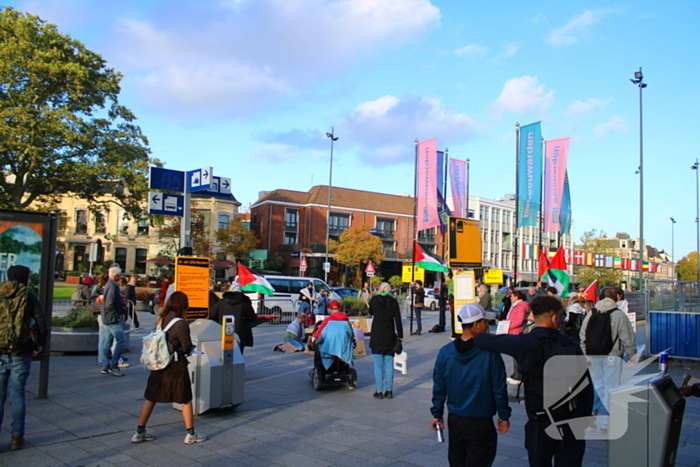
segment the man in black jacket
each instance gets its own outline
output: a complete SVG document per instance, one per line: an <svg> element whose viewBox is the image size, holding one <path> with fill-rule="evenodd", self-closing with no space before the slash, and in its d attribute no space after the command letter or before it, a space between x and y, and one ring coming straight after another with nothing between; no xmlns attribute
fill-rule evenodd
<svg viewBox="0 0 700 467"><path fill-rule="evenodd" d="M473 338L475 344L484 349L511 355L518 362L518 369L523 375L525 402L528 419L525 428L525 446L527 450L530 466L551 466L553 457L555 464L570 467L581 466L585 449L584 433L574 433L566 420L592 416L594 396L592 381L588 372L585 358L578 343L558 331L560 321L563 316L562 304L557 298L550 296L537 296L530 303L536 326L529 334L509 335L497 335L481 334ZM551 372L552 366L545 372L545 364L550 357L566 356L563 365L555 363L560 371ZM555 409L553 404L578 386L582 388L581 392L570 397L568 402ZM556 433L559 439L551 438L551 433ZM550 427L554 421L556 427Z"/></svg>
<svg viewBox="0 0 700 467"><path fill-rule="evenodd" d="M225 292L222 299L217 302L210 310L208 318L221 324L221 320L223 316L230 315L234 316L234 331L238 335L240 344L240 351L242 355L246 345L252 347L254 342L252 327L256 326L257 316L254 310L250 298L243 293L239 282L234 282L230 287L228 292Z"/></svg>
<svg viewBox="0 0 700 467"><path fill-rule="evenodd" d="M119 361L124 347L125 341L123 322L123 309L122 294L118 282L121 271L119 267L111 267L108 272L109 279L104 289L103 300L101 312L103 338L102 347L102 374L121 377L123 374L119 369ZM116 344L112 352L111 346L115 340Z"/></svg>

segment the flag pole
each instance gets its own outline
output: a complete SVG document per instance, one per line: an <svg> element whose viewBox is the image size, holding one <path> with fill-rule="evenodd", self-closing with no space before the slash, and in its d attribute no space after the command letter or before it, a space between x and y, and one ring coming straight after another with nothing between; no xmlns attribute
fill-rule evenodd
<svg viewBox="0 0 700 467"><path fill-rule="evenodd" d="M518 174L519 164L519 148L520 126L516 121L515 128L516 126L516 168L515 173L516 189L516 193L513 228L514 243L513 266L513 279L510 285L517 286L518 259L518 239L519 201L520 197L519 192L519 178Z"/></svg>
<svg viewBox="0 0 700 467"><path fill-rule="evenodd" d="M442 195L443 193L442 200L445 204L444 211L447 212L446 200L447 188L447 176L448 170L449 152L449 148L445 148L444 153L444 158L443 165L444 177ZM444 233L442 233L442 261L445 262L446 260L446 236L448 227L446 224L444 227ZM453 202L454 205L454 199Z"/></svg>
<svg viewBox="0 0 700 467"><path fill-rule="evenodd" d="M546 167L546 159L545 159L543 176L541 177L540 204L539 214L538 218L539 226L539 253L542 254L543 252L544 228L544 223L543 221L545 212L544 211L544 201L546 198L546 191L547 185L545 181L547 172ZM542 145L542 149L545 155L546 153L546 142L543 137L541 137ZM538 263L538 270L539 272L540 255L536 255ZM539 285L540 279L538 276L537 281Z"/></svg>
<svg viewBox="0 0 700 467"><path fill-rule="evenodd" d="M412 285L415 281L415 250L417 239L417 201L418 183L417 179L418 173L418 149L419 141L416 137L414 141L415 150L414 148L415 155L414 170L414 195L413 218L413 233L412 238L413 242L412 247L413 254L412 261L411 275L410 300L410 309L409 332L411 335L413 332L414 302Z"/></svg>

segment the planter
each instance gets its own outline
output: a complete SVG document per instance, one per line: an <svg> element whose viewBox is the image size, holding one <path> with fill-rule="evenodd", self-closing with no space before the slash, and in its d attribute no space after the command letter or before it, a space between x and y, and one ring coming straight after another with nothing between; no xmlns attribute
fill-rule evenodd
<svg viewBox="0 0 700 467"><path fill-rule="evenodd" d="M99 338L99 328L71 328L57 327L51 326L51 351L58 352L90 352L97 353ZM125 350L129 349L130 341L131 328L128 324L124 326L125 340Z"/></svg>
<svg viewBox="0 0 700 467"><path fill-rule="evenodd" d="M68 284L74 284L76 285L80 283L80 276L66 276L65 279L65 283Z"/></svg>

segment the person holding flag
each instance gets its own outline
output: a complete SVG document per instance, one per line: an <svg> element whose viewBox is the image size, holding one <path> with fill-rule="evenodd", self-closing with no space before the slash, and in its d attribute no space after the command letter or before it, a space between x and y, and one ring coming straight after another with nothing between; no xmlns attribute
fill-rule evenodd
<svg viewBox="0 0 700 467"><path fill-rule="evenodd" d="M444 263L426 252L417 241L414 241L414 248L413 261L415 266L430 271L448 273L449 269ZM417 322L417 331L410 333L413 335L420 335L421 331L421 311L424 306L424 300L425 292L421 281L416 281L410 285L414 291L415 300L413 310L415 310Z"/></svg>

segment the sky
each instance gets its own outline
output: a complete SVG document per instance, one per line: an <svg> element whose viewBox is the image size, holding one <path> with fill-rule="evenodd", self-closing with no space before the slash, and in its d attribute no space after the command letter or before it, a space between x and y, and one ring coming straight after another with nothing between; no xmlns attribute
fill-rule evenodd
<svg viewBox="0 0 700 467"><path fill-rule="evenodd" d="M13 8L40 16L106 59L109 66L123 73L121 103L133 111L153 153L168 168L185 171L212 165L215 175L231 178L233 194L245 205L257 201L259 192L281 188L302 191L329 181L330 141L324 134L334 130L333 186L395 194L414 192L414 141L438 137L438 146L455 159L470 159L470 195L494 199L515 191L515 125L541 121L545 140L571 137L568 167L571 190L575 241L592 228L613 236L619 231L638 237L639 228L640 92L629 80L641 66L648 87L643 90L644 231L647 244L681 257L696 249L696 172L690 168L700 154L692 139L697 137L695 110L700 103L698 46L700 42L700 3L693 0L614 2L607 1L467 2L460 0L282 0L136 1L33 0L5 2Z"/></svg>

